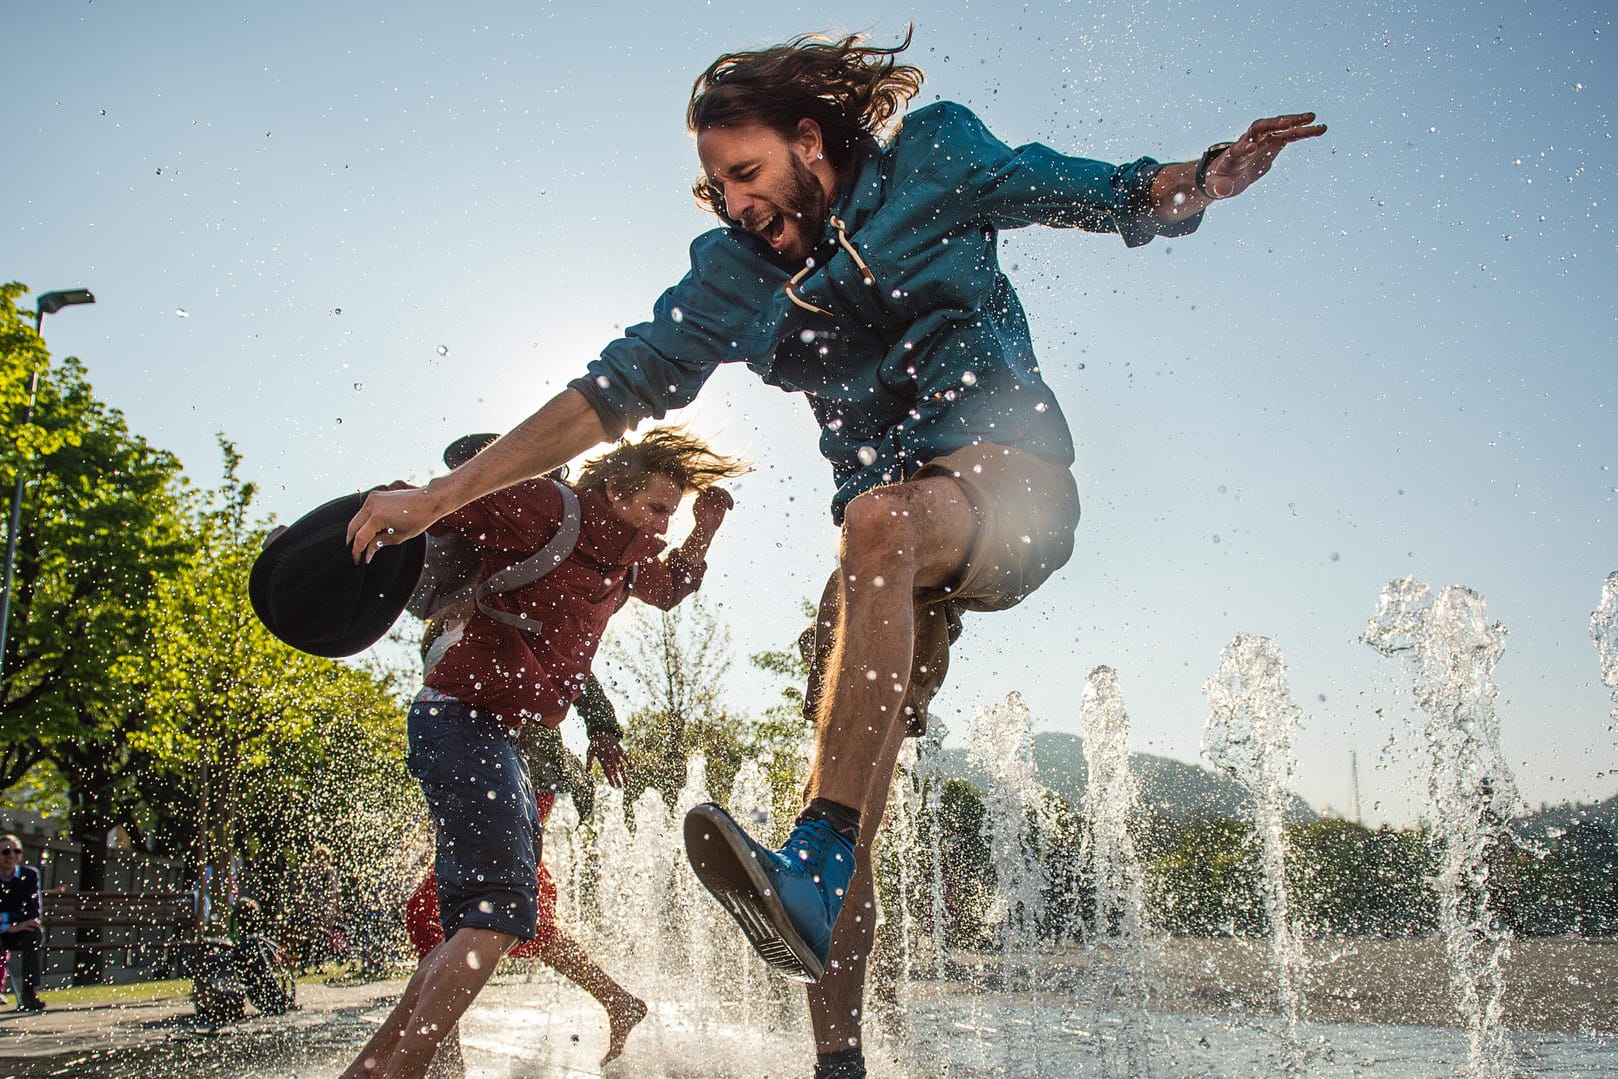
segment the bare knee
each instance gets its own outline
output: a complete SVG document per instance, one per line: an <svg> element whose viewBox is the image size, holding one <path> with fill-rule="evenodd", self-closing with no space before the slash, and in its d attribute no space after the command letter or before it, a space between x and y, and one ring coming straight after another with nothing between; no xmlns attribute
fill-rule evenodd
<svg viewBox="0 0 1618 1079"><path fill-rule="evenodd" d="M841 538L841 564L847 584L856 585L863 583L878 587L891 586L909 588L917 572L917 533L909 499L903 487L890 487L862 493L846 506Z"/></svg>

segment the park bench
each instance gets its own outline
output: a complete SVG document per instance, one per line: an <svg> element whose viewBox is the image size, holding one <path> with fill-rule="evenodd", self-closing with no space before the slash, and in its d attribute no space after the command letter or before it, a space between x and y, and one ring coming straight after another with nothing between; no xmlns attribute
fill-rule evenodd
<svg viewBox="0 0 1618 1079"><path fill-rule="evenodd" d="M81 953L102 955L102 962L110 961L123 968L172 968L189 958L184 949L198 940L194 894L180 893L46 892L43 897L46 952L76 952L74 966L84 965Z"/></svg>

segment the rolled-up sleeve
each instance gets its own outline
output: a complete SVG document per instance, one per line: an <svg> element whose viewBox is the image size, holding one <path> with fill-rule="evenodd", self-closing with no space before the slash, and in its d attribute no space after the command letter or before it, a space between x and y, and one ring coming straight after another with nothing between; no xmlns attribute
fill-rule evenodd
<svg viewBox="0 0 1618 1079"><path fill-rule="evenodd" d="M706 562L688 559L681 548L676 548L664 559L650 561L642 564L631 586L631 594L641 601L663 610L669 610L700 588L707 569Z"/></svg>
<svg viewBox="0 0 1618 1079"><path fill-rule="evenodd" d="M1161 166L1149 156L1121 165L1062 154L1039 142L1012 149L987 130L974 112L949 102L936 107L940 112L935 153L945 155L941 176L952 178L957 189L970 193L989 224L1001 229L1036 225L1118 233L1129 247L1140 246L1156 236L1180 236L1194 231L1201 222L1201 213L1168 223L1155 216L1150 185Z"/></svg>
<svg viewBox="0 0 1618 1079"><path fill-rule="evenodd" d="M775 296L787 275L742 247L746 241L728 229L716 229L699 236L690 247L691 268L683 279L658 298L650 321L631 326L590 364L585 375L569 383L591 403L610 435L616 436L647 418L661 419L668 411L690 403L720 362L764 362L773 353L783 318L784 301Z"/></svg>

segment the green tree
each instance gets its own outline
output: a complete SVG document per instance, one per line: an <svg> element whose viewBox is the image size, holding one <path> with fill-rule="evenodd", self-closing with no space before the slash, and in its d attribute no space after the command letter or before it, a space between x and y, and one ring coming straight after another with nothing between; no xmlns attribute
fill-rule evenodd
<svg viewBox="0 0 1618 1079"><path fill-rule="evenodd" d="M0 406L5 426L0 442L0 483L9 491L20 471L25 482L0 709L0 790L29 777L37 798L59 799L71 808L71 831L87 848L80 880L89 888L99 887L104 836L116 825L135 826L140 795L133 782L142 765L127 736L145 720L140 697L109 671L117 658L139 648L147 633L146 611L158 584L191 549L180 508L184 492L177 460L129 432L121 415L95 398L82 365L70 358L51 368L44 347L14 304L23 286L0 286ZM24 424L28 382L36 368L41 374L32 419Z"/></svg>
<svg viewBox="0 0 1618 1079"><path fill-rule="evenodd" d="M779 826L792 820L802 807L807 763L813 736L812 722L804 715L805 688L810 671L799 641L788 648L751 653L747 659L754 668L782 680L778 698L750 722L743 737L744 750L750 758L763 762L772 792L772 816ZM806 621L816 616L816 606L805 598L799 606Z"/></svg>
<svg viewBox="0 0 1618 1079"><path fill-rule="evenodd" d="M1337 818L1325 818L1288 828L1288 889L1299 919L1313 931L1341 935L1405 936L1430 930L1436 922L1436 895L1426 880L1435 869L1425 834L1415 830L1400 832L1386 826L1374 830Z"/></svg>
<svg viewBox="0 0 1618 1079"><path fill-rule="evenodd" d="M1259 896L1259 859L1251 827L1230 819L1193 822L1181 832L1179 844L1147 865L1146 876L1148 904L1158 925L1172 933L1203 936L1226 935L1251 936L1264 932L1267 923Z"/></svg>
<svg viewBox="0 0 1618 1079"><path fill-rule="evenodd" d="M615 622L608 657L622 669L635 693L635 703L625 727L624 743L633 764L626 785L626 802L631 803L647 788L657 789L671 807L686 780L687 761L698 750L706 757L709 792L721 798L728 792L744 757L743 734L745 723L729 711L722 697L722 684L731 662L731 633L698 595L666 612L641 605Z"/></svg>
<svg viewBox="0 0 1618 1079"><path fill-rule="evenodd" d="M401 768L402 677L381 667L320 659L289 648L271 636L254 615L246 597L246 582L265 530L248 519L255 489L237 478L238 454L222 439L226 467L222 484L192 515L196 553L161 583L153 599L147 647L125 658L118 673L142 694L148 721L131 735L131 744L149 760L151 786L168 789L164 798L148 807L149 822L173 847L187 851L198 880L211 867L217 898L222 898L231 865L322 842L352 856L373 854L412 819L411 787Z"/></svg>

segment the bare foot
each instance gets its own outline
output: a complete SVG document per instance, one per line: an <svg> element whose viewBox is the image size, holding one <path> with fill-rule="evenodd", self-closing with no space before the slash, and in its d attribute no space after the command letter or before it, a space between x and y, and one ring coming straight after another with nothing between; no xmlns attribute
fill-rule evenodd
<svg viewBox="0 0 1618 1079"><path fill-rule="evenodd" d="M644 1001L627 993L624 998L614 1007L608 1009L609 1023L609 1050L599 1063L604 1066L621 1055L630 1032L647 1015L648 1009Z"/></svg>

